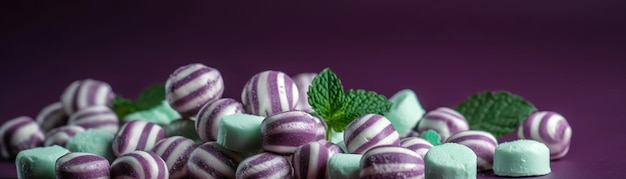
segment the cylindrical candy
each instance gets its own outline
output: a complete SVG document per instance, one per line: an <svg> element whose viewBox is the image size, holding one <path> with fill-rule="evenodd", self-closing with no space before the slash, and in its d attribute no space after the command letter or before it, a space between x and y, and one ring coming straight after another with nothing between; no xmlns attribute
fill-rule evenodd
<svg viewBox="0 0 626 179"><path fill-rule="evenodd" d="M295 177L299 179L308 179L325 178L327 171L326 173L327 164L329 160L336 151L332 151L320 142L311 142L309 143L298 147L293 155L292 161L294 172Z"/></svg>
<svg viewBox="0 0 626 179"><path fill-rule="evenodd" d="M152 149L158 140L165 138L165 133L162 127L153 123L145 121L134 120L136 121L130 121L123 125L119 132L116 135L113 141L112 146L113 151L116 156L119 156L126 153L138 150L148 151Z"/></svg>
<svg viewBox="0 0 626 179"><path fill-rule="evenodd" d="M165 161L153 152L149 151L133 151L120 156L112 162L110 169L111 178L122 178L145 179L169 179L169 173L167 169Z"/></svg>
<svg viewBox="0 0 626 179"><path fill-rule="evenodd" d="M196 146L194 141L190 139L180 136L174 136L172 137L164 138L156 143L152 150L154 153L158 155L165 161L170 174L170 178L175 179L183 178L187 178L187 163L190 153L194 150Z"/></svg>
<svg viewBox="0 0 626 179"><path fill-rule="evenodd" d="M299 110L308 112L312 112L313 110L309 103L308 102L308 90L313 80L316 76L318 74L314 73L299 73L301 74L293 75L292 79L296 85L299 90L299 99L295 107L295 110Z"/></svg>
<svg viewBox="0 0 626 179"><path fill-rule="evenodd" d="M366 151L361 160L360 166L361 170L359 174L360 179L361 178L424 178L424 163L423 158L413 151L399 146L378 146Z"/></svg>
<svg viewBox="0 0 626 179"><path fill-rule="evenodd" d="M14 158L20 151L41 146L45 139L43 131L39 125L30 117L25 116L21 116L10 120L4 123L0 128L0 139L2 140L0 143L0 152L3 158Z"/></svg>
<svg viewBox="0 0 626 179"><path fill-rule="evenodd" d="M418 125L417 132L422 133L430 129L434 130L440 135L442 142L446 140L449 136L461 131L469 130L469 126L467 121L463 115L454 110L450 108L445 107L441 107L428 112L423 118Z"/></svg>
<svg viewBox="0 0 626 179"><path fill-rule="evenodd" d="M86 129L99 129L107 131L112 133L116 133L119 128L119 123L117 115L107 106L92 106L83 108L70 116L69 121L69 125L77 125L82 127Z"/></svg>
<svg viewBox="0 0 626 179"><path fill-rule="evenodd" d="M570 145L572 130L566 119L561 115L555 112L545 111L540 111L532 114L518 127L518 137L521 139L533 139L546 144L550 150L550 158L553 160L562 158L568 153Z"/></svg>
<svg viewBox="0 0 626 179"><path fill-rule="evenodd" d="M82 127L74 125L67 125L69 126L64 126L52 129L47 133L46 134L46 138L44 142L44 146L48 146L57 145L64 147L68 140L76 134L84 131L86 130Z"/></svg>
<svg viewBox="0 0 626 179"><path fill-rule="evenodd" d="M352 121L346 128L344 132L344 141L346 145L349 152L352 153L361 154L374 147L382 145L400 145L399 135L388 119L381 115L375 114L366 114Z"/></svg>
<svg viewBox="0 0 626 179"><path fill-rule="evenodd" d="M445 143L440 145L435 146L428 151L424 158L425 174L426 179L455 178L474 179L476 178L477 170L476 162L477 158L473 151L464 145L453 143Z"/></svg>
<svg viewBox="0 0 626 179"><path fill-rule="evenodd" d="M431 143L422 138L418 137L408 137L401 140L401 146L411 150L415 152L421 156L422 158L425 156L429 149L430 149L434 146Z"/></svg>
<svg viewBox="0 0 626 179"><path fill-rule="evenodd" d="M243 104L247 112L248 113L267 117L278 113L293 110L299 98L299 92L297 86L289 76L282 72L267 70L259 73L253 76L245 85L241 95Z"/></svg>
<svg viewBox="0 0 626 179"><path fill-rule="evenodd" d="M110 106L115 95L108 83L96 80L90 79L84 79L75 81L68 86L65 90L61 97L61 101L64 109L67 115L71 115L77 111L87 107L94 106Z"/></svg>
<svg viewBox="0 0 626 179"><path fill-rule="evenodd" d="M187 162L187 169L189 178L205 179L206 178L230 178L234 179L236 170L240 157L230 151L228 151L221 147L215 142L208 142L199 146L195 149L189 154L189 159Z"/></svg>
<svg viewBox="0 0 626 179"><path fill-rule="evenodd" d="M292 177L292 168L289 159L285 156L283 156L267 152L263 152L249 157L241 162L238 166L236 170L236 178L246 179L251 178L261 178L284 179L288 179Z"/></svg>
<svg viewBox="0 0 626 179"><path fill-rule="evenodd" d="M502 143L496 147L494 158L493 168L494 174L499 176L516 177L521 177L545 175L551 173L550 162L550 151L546 145L535 140L520 139L520 140L513 141Z"/></svg>
<svg viewBox="0 0 626 179"><path fill-rule="evenodd" d="M476 154L477 158L477 170L482 171L492 169L494 153L497 145L498 144L496 139L490 132L471 130L466 131L462 131L455 134L448 138L446 142L456 143L464 145L471 149Z"/></svg>
<svg viewBox="0 0 626 179"><path fill-rule="evenodd" d="M261 122L261 132L263 136L262 146L264 150L282 154L291 154L295 152L296 148L307 143L318 140L318 134L319 128L324 127L319 124L316 118L305 112L301 111L290 111L273 115L266 118Z"/></svg>
<svg viewBox="0 0 626 179"><path fill-rule="evenodd" d="M54 128L62 126L66 124L68 120L68 116L65 112L63 108L63 106L61 102L55 102L43 108L36 117L35 119L38 124L40 124L41 128L46 132Z"/></svg>
<svg viewBox="0 0 626 179"><path fill-rule="evenodd" d="M56 160L56 177L59 179L88 178L93 179L106 179L110 178L109 161L103 157L91 153L77 152L72 152L66 154L62 156Z"/></svg>
<svg viewBox="0 0 626 179"><path fill-rule="evenodd" d="M216 141L218 133L219 128L219 124L221 120L224 116L235 114L240 114L244 112L243 105L235 100L230 98L222 98L210 103L205 104L198 113L196 120L195 125L196 130L201 140L205 142L212 141Z"/></svg>
<svg viewBox="0 0 626 179"><path fill-rule="evenodd" d="M173 109L177 111L182 115L188 117L194 117L203 105L216 100L220 98L224 91L224 86L223 79L220 73L217 69L209 67L199 63L193 63L178 68L170 75L165 84L166 90L166 99Z"/></svg>

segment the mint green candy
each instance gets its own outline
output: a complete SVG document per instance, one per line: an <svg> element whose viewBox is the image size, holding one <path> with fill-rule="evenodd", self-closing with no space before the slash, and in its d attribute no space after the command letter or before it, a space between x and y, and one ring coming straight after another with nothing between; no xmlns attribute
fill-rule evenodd
<svg viewBox="0 0 626 179"><path fill-rule="evenodd" d="M463 145L454 143L447 143L432 147L426 154L424 158L425 172L425 178L428 179L454 178L475 179L477 172L477 156L471 149Z"/></svg>
<svg viewBox="0 0 626 179"><path fill-rule="evenodd" d="M200 141L200 139L196 131L195 126L195 120L188 118L182 118L175 120L170 123L165 125L160 125L163 127L165 134L167 137L178 136L182 136L190 139L196 141Z"/></svg>
<svg viewBox="0 0 626 179"><path fill-rule="evenodd" d="M265 117L246 114L234 114L232 115L224 116L221 121L219 125L219 130L217 138L217 143L221 145L230 150L238 152L256 152L261 150L262 135L260 126Z"/></svg>
<svg viewBox="0 0 626 179"><path fill-rule="evenodd" d="M392 104L390 110L384 116L392 123L393 127L397 130L400 135L404 135L413 129L424 115L425 111L421 105L416 94L413 90L409 89L405 89L398 92L392 96L389 100Z"/></svg>
<svg viewBox="0 0 626 179"><path fill-rule="evenodd" d="M327 173L329 179L355 179L359 178L360 163L362 156L361 154L351 154L337 153L332 156L329 161L327 167Z"/></svg>
<svg viewBox="0 0 626 179"><path fill-rule="evenodd" d="M24 150L18 153L15 162L17 170L18 178L27 179L33 178L34 179L56 179L56 170L55 168L56 160L65 154L69 153L70 151L64 148L57 145L46 147L41 147Z"/></svg>
<svg viewBox="0 0 626 179"><path fill-rule="evenodd" d="M89 129L85 131L78 133L67 141L66 148L72 152L81 152L92 153L101 156L105 158L111 162L116 158L112 150L112 142L114 138L114 134L110 133L110 132L98 129Z"/></svg>
<svg viewBox="0 0 626 179"><path fill-rule="evenodd" d="M545 175L551 172L550 163L550 154L549 149L545 144L532 140L521 139L514 141L500 144L496 147L494 157L493 170L496 175L503 176L519 177L526 176L532 176Z"/></svg>
<svg viewBox="0 0 626 179"><path fill-rule="evenodd" d="M147 110L138 111L127 115L124 119L125 121L138 120L142 120L162 125L168 124L177 119L181 117L179 113L172 108L166 100L163 100L160 105Z"/></svg>

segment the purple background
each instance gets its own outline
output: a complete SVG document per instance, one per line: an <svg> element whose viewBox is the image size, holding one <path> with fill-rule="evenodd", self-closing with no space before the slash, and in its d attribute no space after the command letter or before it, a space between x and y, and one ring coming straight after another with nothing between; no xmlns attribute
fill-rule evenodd
<svg viewBox="0 0 626 179"><path fill-rule="evenodd" d="M84 1L71 3L48 1L39 3L2 1L0 12L0 80L5 83L0 91L0 122L22 115L35 116L42 107L59 99L64 88L74 80L92 78L109 82L116 92L127 97L135 97L143 87L155 82L164 82L177 67L193 62L199 62L219 69L224 77L226 89L224 96L239 99L243 84L255 73L270 69L283 71L291 75L303 72L317 72L326 67L332 68L342 80L346 88L360 88L376 91L387 96L405 88L414 89L426 109L455 105L473 93L485 90L509 90L530 100L541 110L557 111L567 118L573 129L572 149L567 157L552 163L553 173L540 178L617 178L625 175L626 144L622 138L626 122L626 95L621 94L626 90L626 1L581 1L551 2L513 1L429 2L400 1L380 3L366 1L352 2L317 2L299 3L287 1L267 3L207 2L203 1L167 2ZM15 168L11 161L2 161L0 177L15 177Z"/></svg>

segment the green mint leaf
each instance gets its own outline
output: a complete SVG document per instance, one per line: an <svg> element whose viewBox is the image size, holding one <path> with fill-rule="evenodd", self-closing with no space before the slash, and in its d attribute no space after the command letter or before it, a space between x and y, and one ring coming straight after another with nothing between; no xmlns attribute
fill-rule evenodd
<svg viewBox="0 0 626 179"><path fill-rule="evenodd" d="M441 138L439 134L435 131L431 129L429 129L420 135L420 137L431 143L434 146L440 145L441 143Z"/></svg>
<svg viewBox="0 0 626 179"><path fill-rule="evenodd" d="M315 112L324 119L329 129L334 129L337 131L343 131L343 128L351 121L346 121L343 113L347 103L345 101L343 87L340 80L330 68L325 68L313 79L312 83L309 87L309 91L307 92L309 103Z"/></svg>
<svg viewBox="0 0 626 179"><path fill-rule="evenodd" d="M138 111L139 110L147 110L155 107L160 105L165 98L165 85L162 83L157 83L159 84L154 84L148 87L142 91L135 101L136 106Z"/></svg>
<svg viewBox="0 0 626 179"><path fill-rule="evenodd" d="M366 114L378 114L382 115L390 110L392 103L384 96L371 91L367 91L360 89L356 90L352 90L347 91L345 96L348 103L345 113L348 118L354 119Z"/></svg>
<svg viewBox="0 0 626 179"><path fill-rule="evenodd" d="M537 110L535 106L521 97L506 91L497 91L495 92L487 91L485 92L477 93L469 97L454 109L466 117L471 130L483 130L492 133L497 138L511 132L524 120L532 113Z"/></svg>
<svg viewBox="0 0 626 179"><path fill-rule="evenodd" d="M120 121L123 121L125 116L126 116L137 111L137 108L134 102L128 99L126 99L118 95L113 99L113 106L112 108L115 113Z"/></svg>

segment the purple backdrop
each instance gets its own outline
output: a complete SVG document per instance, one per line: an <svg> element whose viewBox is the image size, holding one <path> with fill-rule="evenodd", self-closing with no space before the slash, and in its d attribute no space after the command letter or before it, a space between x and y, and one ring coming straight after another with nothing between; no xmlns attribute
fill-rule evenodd
<svg viewBox="0 0 626 179"><path fill-rule="evenodd" d="M559 2L503 1L433 2L398 1L381 4L374 2L331 2L299 3L293 2L253 3L191 1L187 2L164 2L86 1L67 3L49 1L40 3L26 2L2 2L0 45L0 80L5 83L0 91L0 122L22 115L35 116L43 106L58 100L65 87L74 80L92 78L109 82L117 93L127 97L135 97L143 87L155 82L162 82L179 66L194 62L199 62L219 69L224 77L226 89L224 96L239 99L243 85L254 73L269 69L280 70L292 75L302 72L317 72L326 67L332 68L348 88L360 88L376 91L389 97L395 92L405 88L415 89L426 109L455 105L471 94L485 90L509 90L530 100L541 110L557 111L565 116L573 128L573 140L570 155L552 163L553 173L540 178L614 178L626 176L624 171L626 143L620 137L626 124L626 96L621 93L626 90L626 1L608 1ZM11 161L2 161L0 177L15 177L15 167Z"/></svg>

